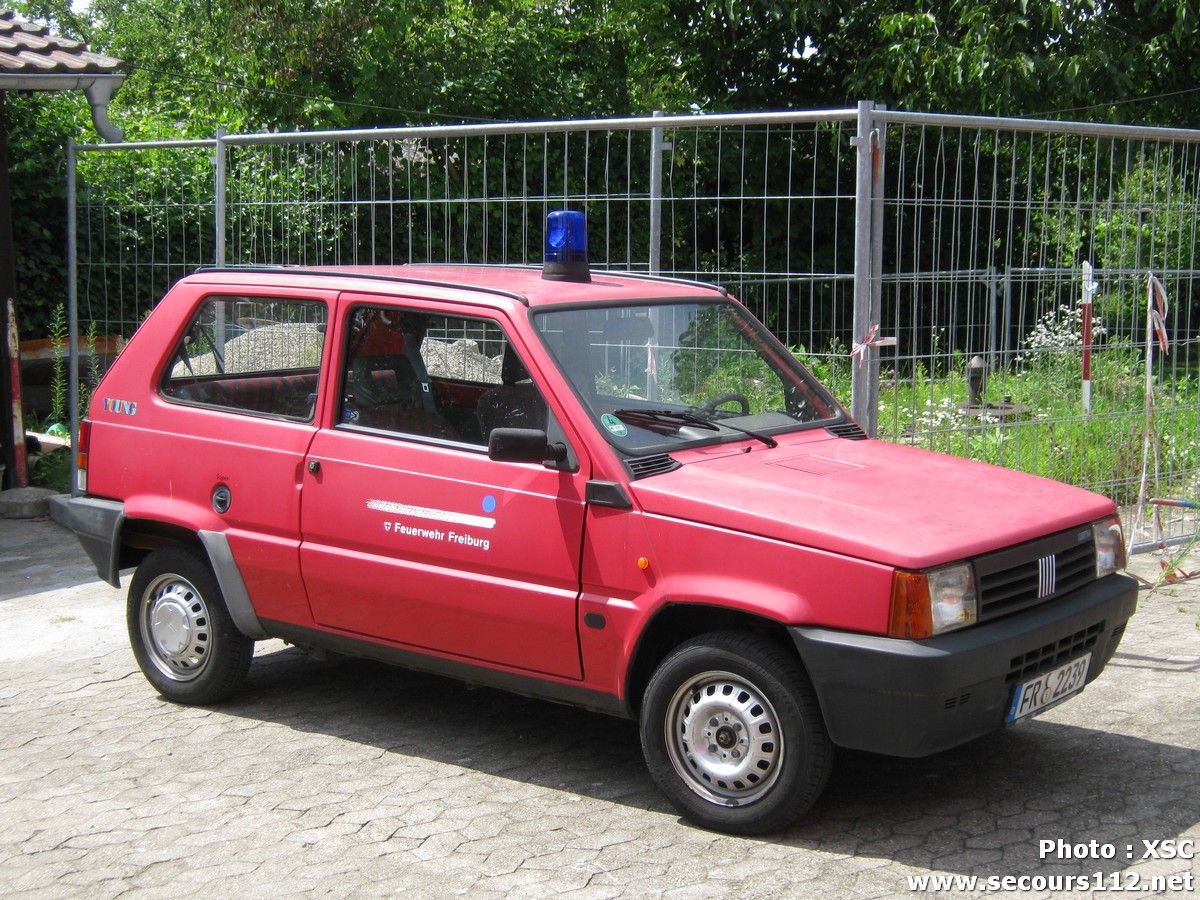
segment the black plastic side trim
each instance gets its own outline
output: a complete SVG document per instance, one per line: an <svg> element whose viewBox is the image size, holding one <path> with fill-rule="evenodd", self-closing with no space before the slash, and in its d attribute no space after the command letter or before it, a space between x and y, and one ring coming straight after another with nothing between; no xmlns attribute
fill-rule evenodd
<svg viewBox="0 0 1200 900"><path fill-rule="evenodd" d="M469 683L503 690L520 695L584 708L596 712L621 718L635 718L626 702L613 695L551 680L488 668L480 664L439 657L362 638L270 620L260 620L267 634L301 646L316 646L348 655L368 658L405 668L452 678Z"/></svg>
<svg viewBox="0 0 1200 900"><path fill-rule="evenodd" d="M585 494L586 502L593 505L618 509L632 509L632 502L621 484L616 482L596 480L589 480L586 485Z"/></svg>
<svg viewBox="0 0 1200 900"><path fill-rule="evenodd" d="M258 620L242 576L229 546L225 533L201 530L198 536L205 550L224 599L226 607L236 627L244 636L257 640L267 637Z"/></svg>

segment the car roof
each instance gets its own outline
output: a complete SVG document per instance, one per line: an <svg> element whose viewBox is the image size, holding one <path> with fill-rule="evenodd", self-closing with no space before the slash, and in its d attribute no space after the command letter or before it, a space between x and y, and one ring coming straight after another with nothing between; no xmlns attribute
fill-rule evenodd
<svg viewBox="0 0 1200 900"><path fill-rule="evenodd" d="M727 296L723 288L704 283L623 272L619 273L593 269L589 283L543 279L541 267L516 266L409 264L296 267L286 266L243 266L228 268L203 269L187 279L230 284L321 286L342 291L372 291L398 284L470 293L475 302L491 296L491 305L504 306L515 302L531 307L596 302L610 302L701 297L705 299Z"/></svg>

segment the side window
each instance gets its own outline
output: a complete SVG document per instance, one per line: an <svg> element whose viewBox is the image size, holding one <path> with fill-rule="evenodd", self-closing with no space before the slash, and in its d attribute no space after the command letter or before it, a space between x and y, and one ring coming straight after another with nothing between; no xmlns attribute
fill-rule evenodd
<svg viewBox="0 0 1200 900"><path fill-rule="evenodd" d="M164 398L249 413L312 421L327 317L326 304L316 301L270 298L220 296L206 298L176 347L160 388Z"/></svg>
<svg viewBox="0 0 1200 900"><path fill-rule="evenodd" d="M454 441L484 447L493 427L549 428L547 404L497 323L484 319L434 315L392 308L360 307L352 311L348 330L341 422L398 434Z"/></svg>

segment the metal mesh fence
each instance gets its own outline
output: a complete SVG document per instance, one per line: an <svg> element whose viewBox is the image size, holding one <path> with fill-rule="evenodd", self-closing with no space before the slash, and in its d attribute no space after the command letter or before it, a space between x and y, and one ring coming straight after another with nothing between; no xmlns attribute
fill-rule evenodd
<svg viewBox="0 0 1200 900"><path fill-rule="evenodd" d="M217 141L79 149L76 254L79 319L102 335L128 335L175 279L203 265L264 263L290 265L399 264L414 262L540 264L546 212L563 206L587 212L591 256L597 268L656 272L725 284L850 404L852 381L868 379L870 390L855 396L855 414L877 421L879 436L1045 474L1103 492L1127 506L1135 503L1146 467L1152 493L1192 499L1200 493L1200 394L1196 350L1200 136L1189 132L883 112L869 108L866 120L851 110L778 114L421 128L370 132L224 136ZM1145 451L1146 273L1160 278L1169 299L1170 352L1151 350L1152 441ZM1083 262L1095 281L1091 409L1081 404ZM1192 534L1195 526L1179 512L1165 524L1167 538ZM973 395L967 369L976 356L984 363L983 387ZM863 211L875 208L883 220L863 229ZM850 352L858 343L867 366L859 369Z"/></svg>
<svg viewBox="0 0 1200 900"><path fill-rule="evenodd" d="M607 266L626 269L646 268L649 131L577 132L430 137L230 146L228 256L229 262L321 265L467 262L528 264L541 261L542 229L547 211L567 206L588 211L595 257Z"/></svg>
<svg viewBox="0 0 1200 900"><path fill-rule="evenodd" d="M667 133L669 148L664 164L662 272L686 278L715 281L725 285L757 314L786 344L820 354L846 347L852 332L854 259L855 154L849 142L854 129L839 120L820 124L754 125L722 129L676 128Z"/></svg>
<svg viewBox="0 0 1200 900"><path fill-rule="evenodd" d="M214 141L125 151L119 145L79 155L76 203L78 303L79 318L84 327L93 322L99 335L129 337L156 301L175 281L199 267L214 264L214 217L216 191L212 158Z"/></svg>
<svg viewBox="0 0 1200 900"><path fill-rule="evenodd" d="M1137 503L1146 469L1149 494L1188 498L1200 492L1200 393L1197 389L1196 327L1199 310L1196 220L1200 209L1200 147L1194 133L1073 126L1012 130L999 125L942 123L948 118L887 114L882 330L898 339L896 348L883 348L879 400L879 435L1029 471L1099 490L1129 508ZM1169 298L1167 352L1147 344L1147 275L1160 279ZM1084 263L1091 267L1087 293L1091 301L1090 402L1084 400ZM1186 512L1174 511L1162 537L1180 537L1196 531ZM983 363L984 388L973 396L967 370L973 356ZM1150 416L1146 407L1146 352L1150 352ZM1144 545L1158 536L1143 529L1134 539ZM1153 431L1148 449L1145 440L1148 420Z"/></svg>

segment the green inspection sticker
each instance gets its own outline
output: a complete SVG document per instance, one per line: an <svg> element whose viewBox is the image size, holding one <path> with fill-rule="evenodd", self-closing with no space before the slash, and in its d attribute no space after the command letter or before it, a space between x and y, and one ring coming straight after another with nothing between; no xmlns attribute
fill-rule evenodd
<svg viewBox="0 0 1200 900"><path fill-rule="evenodd" d="M619 420L615 415L608 413L601 416L601 423L612 435L619 437L627 437L628 431L624 423Z"/></svg>

